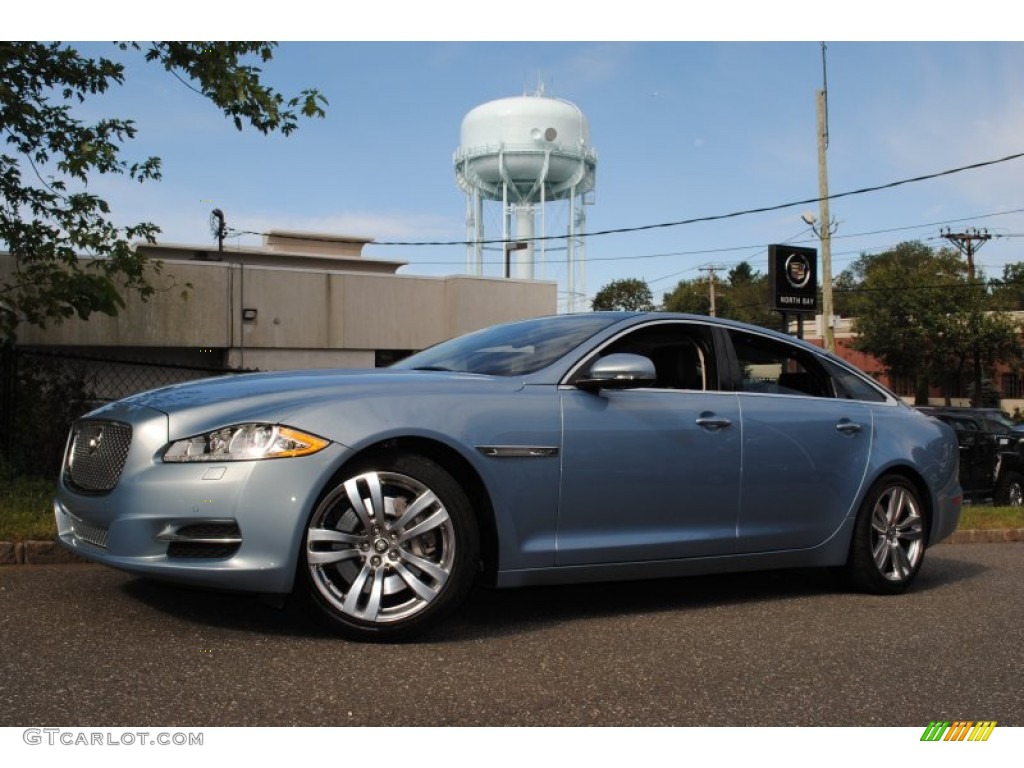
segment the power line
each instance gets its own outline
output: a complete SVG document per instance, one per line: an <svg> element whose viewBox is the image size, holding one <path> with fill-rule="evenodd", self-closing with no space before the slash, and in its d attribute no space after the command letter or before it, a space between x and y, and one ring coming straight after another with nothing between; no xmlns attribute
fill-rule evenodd
<svg viewBox="0 0 1024 768"><path fill-rule="evenodd" d="M836 235L833 239L848 239L918 229L925 229L962 222L991 218L999 216L1024 213L1024 208L1005 211L974 215L921 224ZM704 255L710 253L726 253L735 251L767 249L768 243L754 245L736 246L641 256L596 257L591 261L608 260L628 260L636 258L652 258L666 256ZM883 252L891 248L891 244L876 247L837 252L832 255L857 257L864 254L874 252ZM693 266L647 281L649 285L690 272L697 271L699 267ZM812 239L801 240L795 239L809 229L804 231L781 241L787 243L801 243ZM1010 238L1024 236L1019 234L992 234L991 238ZM725 266L730 267L742 264L745 259L737 262L728 262ZM922 240L929 241L942 239L939 237L929 237ZM431 263L458 263L456 262L427 262Z"/></svg>
<svg viewBox="0 0 1024 768"><path fill-rule="evenodd" d="M769 243L751 244L645 254L588 257L588 262L636 261L653 259L720 254L741 251L759 251L767 248ZM834 236L834 239L848 239L918 229L926 229L963 222L973 221L1024 212L1024 208L967 216L926 223L858 232ZM462 264L464 260L444 259L426 261L418 260L413 263L418 266L441 266ZM891 247L891 244L870 248L837 252L834 256L845 256L883 250ZM251 231L229 228L227 237L235 239L247 234L255 235L264 234ZM796 235L784 239L780 242L795 244L816 240L816 238L797 239L806 229ZM686 272L695 271L697 267L688 268L648 281L648 283L658 282ZM1020 234L993 234L992 238L1014 238L1024 236ZM941 239L938 237L922 238L927 241ZM730 262L729 266L736 266L742 261ZM317 240L322 238L308 238Z"/></svg>
<svg viewBox="0 0 1024 768"><path fill-rule="evenodd" d="M925 181L1007 162L1024 157L1024 151L1000 158L872 186L831 194L826 197L817 197L726 213L659 223L594 231L587 234L588 239L595 237L655 230L730 219L756 214L772 212L820 202L824 199L833 200L860 195ZM450 240L446 241L374 241L373 246L427 247L442 246L467 246L477 241ZM567 239L568 235L548 235L524 239L520 242L536 242ZM499 245L508 241L501 239L479 240L482 245ZM267 233L242 230L234 230L242 234L263 235ZM310 237L310 241L322 238Z"/></svg>
<svg viewBox="0 0 1024 768"><path fill-rule="evenodd" d="M927 284L873 287L864 287L860 286L847 288L837 286L833 288L836 293L852 294L861 293L873 293L899 291L903 293L939 290L974 290L980 287L987 289L1004 287L1005 283L1001 280L992 278L984 281L976 281L972 283L958 282Z"/></svg>

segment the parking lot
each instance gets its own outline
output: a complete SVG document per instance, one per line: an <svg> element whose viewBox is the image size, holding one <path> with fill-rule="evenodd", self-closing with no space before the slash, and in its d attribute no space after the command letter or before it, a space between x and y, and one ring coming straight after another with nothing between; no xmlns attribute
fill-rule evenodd
<svg viewBox="0 0 1024 768"><path fill-rule="evenodd" d="M892 599L839 591L826 572L782 572L500 592L478 590L459 614L422 642L404 645L359 645L328 636L293 609L279 611L249 597L193 591L142 580L95 565L3 567L0 575L0 726L69 724L214 726L219 725L778 725L923 726L935 719L995 719L1002 725L1023 725L1024 544L942 545L929 551L918 581L909 593Z"/></svg>

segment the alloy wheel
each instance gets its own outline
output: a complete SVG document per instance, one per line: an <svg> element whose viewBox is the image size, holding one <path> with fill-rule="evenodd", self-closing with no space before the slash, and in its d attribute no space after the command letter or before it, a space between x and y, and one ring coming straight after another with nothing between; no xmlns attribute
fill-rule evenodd
<svg viewBox="0 0 1024 768"><path fill-rule="evenodd" d="M452 516L435 491L414 477L392 471L368 471L345 480L327 495L315 511L307 528L305 559L312 584L331 611L361 623L388 624L412 618L427 609L443 591L451 575L456 555L456 536Z"/></svg>
<svg viewBox="0 0 1024 768"><path fill-rule="evenodd" d="M915 571L924 553L923 520L917 499L905 486L899 484L888 487L877 497L872 511L871 524L871 552L878 571L887 580L898 583L909 579Z"/></svg>

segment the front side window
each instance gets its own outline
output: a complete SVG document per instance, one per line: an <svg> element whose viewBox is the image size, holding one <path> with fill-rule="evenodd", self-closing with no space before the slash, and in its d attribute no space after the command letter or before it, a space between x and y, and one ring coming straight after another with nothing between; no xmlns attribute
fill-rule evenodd
<svg viewBox="0 0 1024 768"><path fill-rule="evenodd" d="M656 369L656 380L652 388L661 389L694 390L699 391L717 389L717 378L713 362L711 335L707 327L692 323L673 323L659 322L630 331L601 350L600 356L618 353L629 353L644 356L651 360Z"/></svg>

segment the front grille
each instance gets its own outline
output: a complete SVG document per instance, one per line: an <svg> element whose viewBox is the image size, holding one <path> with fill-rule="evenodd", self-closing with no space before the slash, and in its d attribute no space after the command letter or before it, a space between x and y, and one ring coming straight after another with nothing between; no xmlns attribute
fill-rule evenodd
<svg viewBox="0 0 1024 768"><path fill-rule="evenodd" d="M87 523L76 518L69 516L71 521L72 530L76 538L98 547L103 548L107 548L108 533L107 529Z"/></svg>
<svg viewBox="0 0 1024 768"><path fill-rule="evenodd" d="M81 421L74 426L67 456L65 474L68 484L74 489L88 493L102 493L110 491L116 486L128 455L132 437L132 427L127 424L109 421Z"/></svg>

